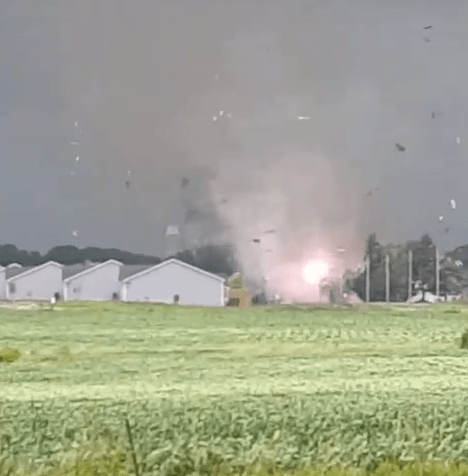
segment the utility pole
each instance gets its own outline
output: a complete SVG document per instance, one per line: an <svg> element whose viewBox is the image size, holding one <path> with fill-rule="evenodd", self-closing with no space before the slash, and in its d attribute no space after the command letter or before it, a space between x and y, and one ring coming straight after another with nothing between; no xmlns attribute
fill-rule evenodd
<svg viewBox="0 0 468 476"><path fill-rule="evenodd" d="M369 256L367 256L365 261L366 271L366 302L369 302L370 300L370 260Z"/></svg>
<svg viewBox="0 0 468 476"><path fill-rule="evenodd" d="M439 252L437 246L435 248L435 262L436 282L436 296L437 300L439 298L440 288L440 276L439 257Z"/></svg>
<svg viewBox="0 0 468 476"><path fill-rule="evenodd" d="M386 255L386 297L386 301L387 303L390 302L390 278L389 259L389 255Z"/></svg>
<svg viewBox="0 0 468 476"><path fill-rule="evenodd" d="M409 250L408 253L408 298L409 300L412 296L412 282L413 278L412 273L412 250Z"/></svg>

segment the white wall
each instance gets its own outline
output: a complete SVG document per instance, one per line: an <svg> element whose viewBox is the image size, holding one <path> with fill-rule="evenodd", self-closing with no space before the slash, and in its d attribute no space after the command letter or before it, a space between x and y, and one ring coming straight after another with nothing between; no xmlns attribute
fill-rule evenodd
<svg viewBox="0 0 468 476"><path fill-rule="evenodd" d="M111 262L98 267L92 268L85 273L77 276L64 283L64 294L66 300L111 300L113 293L119 293L121 285L119 280L120 264Z"/></svg>
<svg viewBox="0 0 468 476"><path fill-rule="evenodd" d="M26 300L49 300L57 291L62 297L62 268L54 264L50 264L39 269L35 269L23 276L21 275L16 276L6 283L7 299ZM16 287L16 291L14 295L9 293L9 283L15 283Z"/></svg>
<svg viewBox="0 0 468 476"><path fill-rule="evenodd" d="M0 300L6 300L6 295L5 276L5 268L1 269L0 270Z"/></svg>
<svg viewBox="0 0 468 476"><path fill-rule="evenodd" d="M126 292L122 287L122 297L128 301L142 301L163 302L172 303L174 295L179 295L179 303L182 304L208 306L224 306L224 285L223 281L202 274L177 263L168 263L168 264L148 273L132 279L126 283Z"/></svg>

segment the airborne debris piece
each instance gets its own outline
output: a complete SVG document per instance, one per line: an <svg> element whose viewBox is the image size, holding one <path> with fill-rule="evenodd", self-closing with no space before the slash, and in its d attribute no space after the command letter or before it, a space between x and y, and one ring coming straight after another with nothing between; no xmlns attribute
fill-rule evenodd
<svg viewBox="0 0 468 476"><path fill-rule="evenodd" d="M369 191L367 194L367 196L372 196L372 191Z"/></svg>
<svg viewBox="0 0 468 476"><path fill-rule="evenodd" d="M179 229L177 225L169 225L166 230L166 236L175 236L179 235Z"/></svg>
<svg viewBox="0 0 468 476"><path fill-rule="evenodd" d="M213 116L212 119L214 123L218 118L216 117L218 116Z"/></svg>
<svg viewBox="0 0 468 476"><path fill-rule="evenodd" d="M426 37L424 37L424 41L426 42L430 42L430 39Z"/></svg>
<svg viewBox="0 0 468 476"><path fill-rule="evenodd" d="M456 203L454 199L450 200L450 205L452 209L455 209L456 207Z"/></svg>
<svg viewBox="0 0 468 476"><path fill-rule="evenodd" d="M337 248L337 251L340 253L344 253L345 251L345 249L343 248Z"/></svg>
<svg viewBox="0 0 468 476"><path fill-rule="evenodd" d="M130 187L130 181L125 181L125 184L128 190Z"/></svg>
<svg viewBox="0 0 468 476"><path fill-rule="evenodd" d="M460 144L460 137L457 137L457 143Z"/></svg>
<svg viewBox="0 0 468 476"><path fill-rule="evenodd" d="M223 204L227 203L228 200L225 198L224 197L221 201L221 204Z"/></svg>
<svg viewBox="0 0 468 476"><path fill-rule="evenodd" d="M75 160L76 160L77 163L79 160L79 156L77 156Z"/></svg>
<svg viewBox="0 0 468 476"><path fill-rule="evenodd" d="M432 115L432 119L435 119L435 112L432 112L431 117Z"/></svg>
<svg viewBox="0 0 468 476"><path fill-rule="evenodd" d="M131 171L127 171L127 174L130 175L131 173Z"/></svg>
<svg viewBox="0 0 468 476"><path fill-rule="evenodd" d="M432 25L428 25L430 26L427 26L423 28L425 30L433 28L432 27Z"/></svg>
<svg viewBox="0 0 468 476"><path fill-rule="evenodd" d="M398 143L395 143L396 148L401 152L403 152L407 149L405 147Z"/></svg>
<svg viewBox="0 0 468 476"><path fill-rule="evenodd" d="M298 116L298 120L308 120L311 118L308 116Z"/></svg>
<svg viewBox="0 0 468 476"><path fill-rule="evenodd" d="M252 242L256 243L260 243L260 239L252 239Z"/></svg>
<svg viewBox="0 0 468 476"><path fill-rule="evenodd" d="M76 237L77 235L77 231L75 230L76 231L72 231L72 235Z"/></svg>
<svg viewBox="0 0 468 476"><path fill-rule="evenodd" d="M276 233L276 230L274 229L270 229L266 231L265 230L264 234L272 234Z"/></svg>
<svg viewBox="0 0 468 476"><path fill-rule="evenodd" d="M442 221L443 220L443 216L439 216L439 221Z"/></svg>
<svg viewBox="0 0 468 476"><path fill-rule="evenodd" d="M448 233L450 230L449 226L448 228L445 228L445 233Z"/></svg>
<svg viewBox="0 0 468 476"><path fill-rule="evenodd" d="M455 266L459 267L463 266L463 262L460 260L456 260L454 264L455 264Z"/></svg>
<svg viewBox="0 0 468 476"><path fill-rule="evenodd" d="M227 116L228 118L232 118L232 114L230 113L228 113Z"/></svg>
<svg viewBox="0 0 468 476"><path fill-rule="evenodd" d="M184 189L189 183L189 179L185 177L183 177L181 183L181 188Z"/></svg>
<svg viewBox="0 0 468 476"><path fill-rule="evenodd" d="M71 141L70 144L73 145L78 145L80 144L76 141Z"/></svg>
<svg viewBox="0 0 468 476"><path fill-rule="evenodd" d="M223 112L225 112L221 110L219 114L220 118L221 117L223 116Z"/></svg>

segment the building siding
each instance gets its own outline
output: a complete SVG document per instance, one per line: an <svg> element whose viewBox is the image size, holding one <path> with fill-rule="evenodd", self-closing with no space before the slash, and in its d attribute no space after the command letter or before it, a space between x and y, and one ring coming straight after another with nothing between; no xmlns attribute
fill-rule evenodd
<svg viewBox="0 0 468 476"><path fill-rule="evenodd" d="M6 291L5 278L6 280L5 273L5 268L1 268L3 269L0 269L0 300L6 300Z"/></svg>
<svg viewBox="0 0 468 476"><path fill-rule="evenodd" d="M56 293L62 294L62 268L52 263L48 265L24 275L17 275L6 282L5 291L7 299L26 300L49 300ZM13 295L9 291L10 284L14 284L16 289Z"/></svg>
<svg viewBox="0 0 468 476"><path fill-rule="evenodd" d="M144 301L172 303L175 295L179 295L179 304L207 306L224 306L224 286L223 282L212 277L204 275L194 270L185 267L177 263L171 263L160 268L142 275L134 277L123 283L122 294L122 298L127 301Z"/></svg>
<svg viewBox="0 0 468 476"><path fill-rule="evenodd" d="M91 301L98 300L111 300L114 293L119 293L121 285L119 279L120 265L116 263L107 263L99 268L92 268L84 274L72 278L68 281L64 282L64 289L63 293L66 300L87 300Z"/></svg>

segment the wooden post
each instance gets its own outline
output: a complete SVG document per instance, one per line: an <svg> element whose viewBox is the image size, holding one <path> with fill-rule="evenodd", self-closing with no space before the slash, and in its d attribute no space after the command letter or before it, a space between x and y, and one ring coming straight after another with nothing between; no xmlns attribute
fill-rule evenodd
<svg viewBox="0 0 468 476"><path fill-rule="evenodd" d="M369 302L370 300L370 259L368 255L366 258L365 264L366 268L366 302Z"/></svg>
<svg viewBox="0 0 468 476"><path fill-rule="evenodd" d="M439 252L437 246L435 249L435 263L436 283L436 296L437 300L439 298L440 288L440 276L439 257Z"/></svg>
<svg viewBox="0 0 468 476"><path fill-rule="evenodd" d="M386 301L387 303L390 302L390 278L389 259L389 255L386 255L386 297Z"/></svg>
<svg viewBox="0 0 468 476"><path fill-rule="evenodd" d="M409 300L412 296L412 282L413 278L412 273L412 250L409 250L408 253L408 298Z"/></svg>

